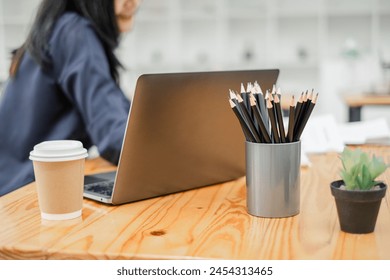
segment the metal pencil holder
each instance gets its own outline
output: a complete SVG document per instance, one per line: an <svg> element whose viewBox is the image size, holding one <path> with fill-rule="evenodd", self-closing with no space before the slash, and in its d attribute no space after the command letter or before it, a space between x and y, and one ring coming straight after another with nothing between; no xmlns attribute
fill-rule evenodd
<svg viewBox="0 0 390 280"><path fill-rule="evenodd" d="M289 217L298 214L300 210L300 171L301 141L277 144L269 144L246 142L246 173L247 195L247 209L249 214L260 217L275 218Z"/></svg>

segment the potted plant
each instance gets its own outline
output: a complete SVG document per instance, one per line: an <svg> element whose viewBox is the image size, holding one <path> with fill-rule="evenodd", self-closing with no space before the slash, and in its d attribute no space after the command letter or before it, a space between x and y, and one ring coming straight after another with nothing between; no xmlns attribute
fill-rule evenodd
<svg viewBox="0 0 390 280"><path fill-rule="evenodd" d="M354 233L369 233L374 231L375 226L381 202L386 192L387 186L384 182L374 180L384 172L389 165L386 165L381 158L374 155L371 157L366 153L359 149L351 150L346 147L340 156L343 168L340 173L342 180L335 181L331 183L331 192L335 199L341 230L345 232Z"/></svg>

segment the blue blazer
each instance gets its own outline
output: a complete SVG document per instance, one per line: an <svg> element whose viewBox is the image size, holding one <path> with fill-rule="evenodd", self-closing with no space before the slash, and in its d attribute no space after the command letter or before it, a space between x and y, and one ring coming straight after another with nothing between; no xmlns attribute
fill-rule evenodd
<svg viewBox="0 0 390 280"><path fill-rule="evenodd" d="M15 77L9 79L0 100L0 196L10 192L34 180L34 176L32 163L29 159L29 154L35 144L48 140L71 139L81 141L86 148L96 145L102 157L114 163L118 162L130 104L110 74L108 61L102 45L91 23L82 17L74 13L66 13L56 23L49 41L48 55L51 60L50 71L44 71L32 58L26 51Z"/></svg>

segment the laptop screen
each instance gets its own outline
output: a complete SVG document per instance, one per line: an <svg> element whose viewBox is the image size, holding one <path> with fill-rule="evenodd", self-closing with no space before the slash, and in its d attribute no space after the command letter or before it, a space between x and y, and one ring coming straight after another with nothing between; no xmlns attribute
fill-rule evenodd
<svg viewBox="0 0 390 280"><path fill-rule="evenodd" d="M245 175L245 140L240 126L231 109L228 101L230 88L239 92L241 83L253 82L257 81L264 91L271 88L276 82L280 70L250 70L248 71L232 71L185 73L153 74L142 75L138 79L127 126L113 192L112 203L117 204L125 203L196 188L231 180Z"/></svg>

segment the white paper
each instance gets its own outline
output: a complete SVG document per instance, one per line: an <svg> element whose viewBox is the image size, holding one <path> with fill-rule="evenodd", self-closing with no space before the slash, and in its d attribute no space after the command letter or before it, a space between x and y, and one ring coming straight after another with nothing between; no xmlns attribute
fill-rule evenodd
<svg viewBox="0 0 390 280"><path fill-rule="evenodd" d="M347 144L359 144L374 143L378 143L386 141L390 141L390 129L387 122L385 118L379 118L379 119L347 123L339 124L339 130L344 143Z"/></svg>
<svg viewBox="0 0 390 280"><path fill-rule="evenodd" d="M309 119L301 137L302 144L301 147L301 166L310 166L310 161L307 155L311 153L342 152L345 146L345 145L362 144L390 144L390 128L385 118L381 118L373 120L343 123L337 123L335 117L329 113L325 115L313 116Z"/></svg>
<svg viewBox="0 0 390 280"><path fill-rule="evenodd" d="M344 148L344 142L340 135L339 128L333 115L327 114L328 115L313 116L309 119L301 137L302 144L302 148L305 153L323 153L332 151L337 152L341 152Z"/></svg>

